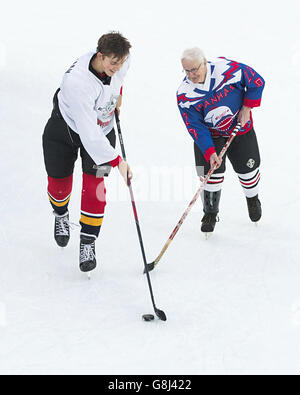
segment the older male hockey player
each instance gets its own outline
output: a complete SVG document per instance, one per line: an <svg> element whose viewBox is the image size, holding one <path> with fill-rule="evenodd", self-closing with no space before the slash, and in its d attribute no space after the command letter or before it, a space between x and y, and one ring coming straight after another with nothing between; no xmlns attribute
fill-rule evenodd
<svg viewBox="0 0 300 395"><path fill-rule="evenodd" d="M81 218L80 253L79 262L81 271L89 272L96 267L95 246L95 241L99 234L103 219L106 202L104 176L108 176L111 167L117 167L127 183L127 172L131 178L132 174L128 164L120 157L115 149L116 136L113 128L114 120L114 110L120 106L123 80L129 66L129 53L131 46L128 40L117 32L112 32L102 36L99 40L97 50L86 54L79 58L67 71L64 76L60 87L54 96L54 107L50 118L45 128L43 136L43 147L45 164L48 177L48 195L54 211L55 219L54 237L59 246L65 247L68 243L70 237L68 208L72 187L74 165L79 149L82 163L83 179L81 203Z"/></svg>
<svg viewBox="0 0 300 395"><path fill-rule="evenodd" d="M246 196L249 216L253 222L257 222L262 217L261 204L258 198L258 186L260 179L260 155L255 132L253 128L252 108L260 106L262 94L265 83L262 77L252 68L241 63L223 58L207 61L202 51L198 48L184 50L181 60L186 75L177 92L178 108L188 131L194 140L194 150L198 176L206 175L211 167L216 164L217 168L204 189L203 200L203 214L201 231L207 233L213 232L218 217L220 196L225 170L225 156L223 161L217 157L237 123L241 122L242 128L227 151L227 155L237 175Z"/></svg>

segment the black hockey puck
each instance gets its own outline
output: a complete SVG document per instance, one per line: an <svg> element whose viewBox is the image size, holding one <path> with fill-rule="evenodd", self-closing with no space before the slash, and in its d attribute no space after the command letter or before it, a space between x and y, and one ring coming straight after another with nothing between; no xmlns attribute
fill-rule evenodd
<svg viewBox="0 0 300 395"><path fill-rule="evenodd" d="M150 314L146 314L142 316L143 320L146 321L150 321L154 320L154 315Z"/></svg>

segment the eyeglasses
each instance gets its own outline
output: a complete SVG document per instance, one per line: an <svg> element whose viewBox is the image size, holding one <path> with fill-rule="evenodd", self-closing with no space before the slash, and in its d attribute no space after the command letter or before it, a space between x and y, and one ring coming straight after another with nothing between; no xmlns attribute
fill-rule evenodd
<svg viewBox="0 0 300 395"><path fill-rule="evenodd" d="M183 69L182 71L186 73L186 74L190 74L195 73L199 70L202 65L201 63L197 68L194 68L190 70Z"/></svg>
<svg viewBox="0 0 300 395"><path fill-rule="evenodd" d="M127 59L127 57L122 60L117 61L113 60L115 58L110 59L109 61L112 66L122 66L125 62Z"/></svg>

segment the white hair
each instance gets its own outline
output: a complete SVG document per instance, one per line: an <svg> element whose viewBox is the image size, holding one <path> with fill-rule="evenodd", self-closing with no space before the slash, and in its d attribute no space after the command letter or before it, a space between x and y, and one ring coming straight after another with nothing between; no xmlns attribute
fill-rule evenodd
<svg viewBox="0 0 300 395"><path fill-rule="evenodd" d="M189 60L193 60L195 59L199 60L202 65L204 63L206 59L204 53L200 48L196 47L188 49L187 49L182 53L181 60L185 59Z"/></svg>

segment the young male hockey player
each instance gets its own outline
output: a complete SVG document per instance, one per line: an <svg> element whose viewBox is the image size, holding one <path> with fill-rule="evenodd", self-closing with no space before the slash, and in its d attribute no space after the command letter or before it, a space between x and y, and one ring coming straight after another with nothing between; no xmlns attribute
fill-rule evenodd
<svg viewBox="0 0 300 395"><path fill-rule="evenodd" d="M226 153L239 179L247 200L249 216L253 222L258 222L262 215L261 204L258 198L258 186L260 179L260 155L255 132L253 128L252 108L260 106L262 94L265 83L262 77L249 66L224 58L218 58L213 61L207 61L202 51L198 48L186 49L181 58L182 65L186 75L177 92L178 108L189 133L194 140L194 152L198 175L203 176L207 174L210 168L216 164L217 168L210 179L205 188L203 196L203 214L201 231L207 233L213 232L216 224L222 185L225 171L225 156L223 161L218 158L220 152L234 128L239 121L242 127Z"/></svg>
<svg viewBox="0 0 300 395"><path fill-rule="evenodd" d="M70 236L68 206L71 194L74 166L79 149L82 163L83 179L81 203L81 217L80 252L79 263L81 271L88 272L96 268L95 241L99 234L103 219L106 202L106 191L103 178L108 175L112 167L117 167L127 184L127 172L131 180L132 175L129 165L120 157L115 149L116 136L113 128L114 118L114 110L119 108L121 101L123 79L129 67L129 53L131 46L128 40L117 32L111 32L102 36L99 40L96 52L91 52L79 58L64 75L60 88L54 95L54 106L51 116L44 130L43 141L44 160L48 177L48 195L54 211L55 219L54 236L57 244L62 247L67 246Z"/></svg>

